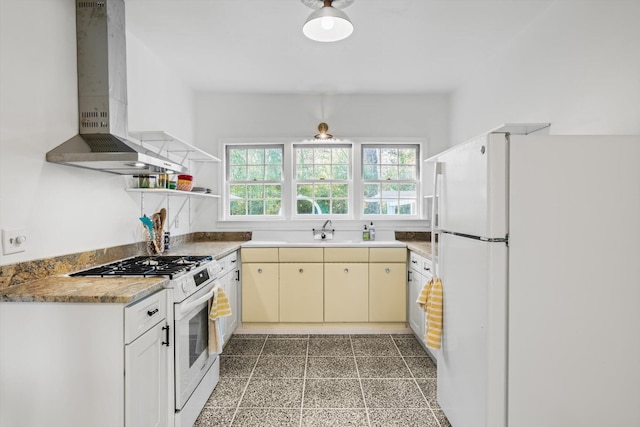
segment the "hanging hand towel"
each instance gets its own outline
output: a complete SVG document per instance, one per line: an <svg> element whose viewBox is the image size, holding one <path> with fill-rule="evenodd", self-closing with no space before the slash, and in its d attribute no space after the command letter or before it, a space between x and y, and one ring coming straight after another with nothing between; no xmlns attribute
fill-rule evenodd
<svg viewBox="0 0 640 427"><path fill-rule="evenodd" d="M209 302L209 338L208 342L209 354L219 354L222 352L223 342L223 336L220 323L219 318L231 315L231 310L228 298L220 286L216 284L214 288L214 292L213 296Z"/></svg>
<svg viewBox="0 0 640 427"><path fill-rule="evenodd" d="M424 286L416 302L417 302L426 313L426 323L425 344L429 347L436 349L440 349L443 323L443 290L440 278L431 278Z"/></svg>

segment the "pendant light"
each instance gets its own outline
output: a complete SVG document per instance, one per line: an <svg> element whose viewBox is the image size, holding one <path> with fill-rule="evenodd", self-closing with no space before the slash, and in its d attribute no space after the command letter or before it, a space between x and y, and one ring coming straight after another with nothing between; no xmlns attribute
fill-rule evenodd
<svg viewBox="0 0 640 427"><path fill-rule="evenodd" d="M342 40L350 36L354 29L353 25L347 15L336 7L347 7L355 0L301 0L304 4L312 8L316 8L322 4L322 7L314 11L307 19L303 27L303 32L305 36L312 40L322 42L332 42Z"/></svg>
<svg viewBox="0 0 640 427"><path fill-rule="evenodd" d="M319 133L314 136L315 139L324 140L333 139L333 135L329 134L328 131L329 127L328 126L325 122L321 122L318 126L318 129L317 127Z"/></svg>

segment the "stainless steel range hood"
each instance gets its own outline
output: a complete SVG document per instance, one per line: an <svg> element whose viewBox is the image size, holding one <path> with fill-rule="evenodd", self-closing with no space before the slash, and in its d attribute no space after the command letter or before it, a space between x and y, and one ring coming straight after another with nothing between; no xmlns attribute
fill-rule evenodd
<svg viewBox="0 0 640 427"><path fill-rule="evenodd" d="M172 172L179 173L187 172L187 168L136 143L127 140L127 95L126 72L125 9L123 0L84 1L76 0L77 66L78 70L79 134L46 153L46 161L125 175Z"/></svg>

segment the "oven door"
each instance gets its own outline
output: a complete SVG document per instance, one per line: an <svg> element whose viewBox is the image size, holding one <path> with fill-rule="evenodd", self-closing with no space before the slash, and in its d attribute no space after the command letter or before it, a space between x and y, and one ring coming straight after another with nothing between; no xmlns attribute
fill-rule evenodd
<svg viewBox="0 0 640 427"><path fill-rule="evenodd" d="M213 295L213 289L215 284L212 280L196 293L179 303L174 304L175 336L175 388L176 410L181 410L209 368L215 360L215 355L209 355L208 348L208 322L208 302Z"/></svg>

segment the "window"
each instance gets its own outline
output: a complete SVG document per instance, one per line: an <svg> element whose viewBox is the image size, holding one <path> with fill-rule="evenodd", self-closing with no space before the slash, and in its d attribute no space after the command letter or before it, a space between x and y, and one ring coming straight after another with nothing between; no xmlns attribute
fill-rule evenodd
<svg viewBox="0 0 640 427"><path fill-rule="evenodd" d="M226 147L226 166L228 210L227 214L230 218L243 217L257 217L262 216L273 217L282 215L283 145L239 146L235 145Z"/></svg>
<svg viewBox="0 0 640 427"><path fill-rule="evenodd" d="M333 145L329 146L325 145L294 145L295 168L294 173L295 180L294 184L295 192L295 215L342 215L346 216L350 214L349 206L351 179L351 145Z"/></svg>
<svg viewBox="0 0 640 427"><path fill-rule="evenodd" d="M417 216L418 204L419 146L415 145L362 145L363 215L382 215Z"/></svg>

